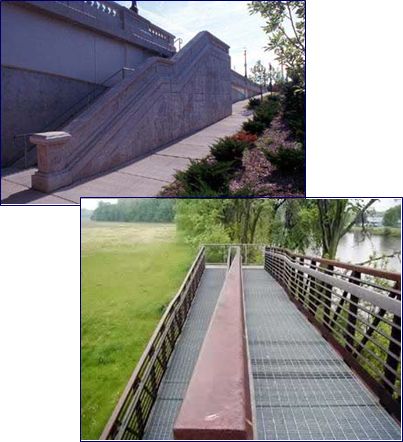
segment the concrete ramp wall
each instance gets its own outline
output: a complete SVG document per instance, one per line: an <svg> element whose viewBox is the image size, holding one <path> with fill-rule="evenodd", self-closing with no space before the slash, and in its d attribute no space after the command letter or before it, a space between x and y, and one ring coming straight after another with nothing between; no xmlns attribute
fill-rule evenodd
<svg viewBox="0 0 403 442"><path fill-rule="evenodd" d="M232 70L231 73L232 99L233 103L242 100L252 97L260 93L260 87L248 79L243 76Z"/></svg>
<svg viewBox="0 0 403 442"><path fill-rule="evenodd" d="M123 164L203 128L231 114L232 108L230 58L228 54L229 47L208 32L204 31L195 36L180 52L170 59L155 57L149 59L132 75L106 92L101 98L64 128L62 132L38 134L31 139L38 146L38 171L32 178L32 187L42 191L48 192Z"/></svg>

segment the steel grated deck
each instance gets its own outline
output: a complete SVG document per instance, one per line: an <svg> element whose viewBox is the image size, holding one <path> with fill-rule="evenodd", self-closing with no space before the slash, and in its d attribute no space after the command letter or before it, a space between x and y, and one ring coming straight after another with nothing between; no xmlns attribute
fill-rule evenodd
<svg viewBox="0 0 403 442"><path fill-rule="evenodd" d="M143 440L156 440L173 439L172 429L199 354L199 351L203 341L221 289L224 281L226 267L220 268L206 268L203 275L181 335L177 342L158 392L158 396L147 424Z"/></svg>
<svg viewBox="0 0 403 442"><path fill-rule="evenodd" d="M399 426L379 404L377 399L353 373L338 354L288 298L281 287L264 269L244 269L244 287L246 302L246 318L253 378L256 414L257 439L273 440L401 440ZM225 276L225 268L206 268L181 336L178 340L145 430L144 439L149 440L173 439L172 429L190 379Z"/></svg>
<svg viewBox="0 0 403 442"><path fill-rule="evenodd" d="M288 298L281 286L263 269L244 269L247 326L253 377L256 413L257 435L258 439L276 440L400 440L400 427L378 403L377 400L353 373L338 354Z"/></svg>

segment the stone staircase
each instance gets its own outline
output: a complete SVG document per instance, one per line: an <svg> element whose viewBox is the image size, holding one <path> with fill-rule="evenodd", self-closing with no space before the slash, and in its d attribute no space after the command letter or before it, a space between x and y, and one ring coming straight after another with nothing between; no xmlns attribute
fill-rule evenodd
<svg viewBox="0 0 403 442"><path fill-rule="evenodd" d="M38 150L38 171L32 176L32 187L45 192L49 192L77 181L112 169L136 158L144 156L167 144L171 143L214 123L231 114L232 103L230 58L228 53L229 47L205 30L198 34L178 53L170 59L159 57L150 58L132 75L111 88L92 105L81 113L58 133L46 133L36 139Z"/></svg>

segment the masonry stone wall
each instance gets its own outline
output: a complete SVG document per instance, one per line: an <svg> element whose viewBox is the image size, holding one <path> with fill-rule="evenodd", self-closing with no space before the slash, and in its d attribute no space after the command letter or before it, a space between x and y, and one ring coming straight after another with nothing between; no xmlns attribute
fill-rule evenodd
<svg viewBox="0 0 403 442"><path fill-rule="evenodd" d="M33 187L45 191L50 191L76 181L110 169L139 157L150 153L155 149L193 133L231 114L232 108L230 59L228 53L229 47L208 32L201 32L170 60L158 57L149 60L130 77L110 89L90 107L62 130L72 136L63 148L53 171L40 169L33 178Z"/></svg>
<svg viewBox="0 0 403 442"><path fill-rule="evenodd" d="M123 67L138 68L149 58L157 55L168 57L174 55L173 36L157 27L133 12L113 2L65 2L57 1L25 2L1 1L1 8L2 119L2 167L10 165L22 155L23 144L19 143L14 147L13 138L15 134L43 131L47 124L91 91L108 77ZM112 85L121 78L117 75L107 85Z"/></svg>

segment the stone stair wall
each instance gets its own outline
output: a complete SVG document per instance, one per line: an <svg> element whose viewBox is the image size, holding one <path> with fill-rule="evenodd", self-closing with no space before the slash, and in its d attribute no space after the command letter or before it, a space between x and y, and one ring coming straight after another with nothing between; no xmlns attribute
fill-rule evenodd
<svg viewBox="0 0 403 442"><path fill-rule="evenodd" d="M230 58L228 54L229 47L211 34L204 31L195 36L180 52L170 59L159 57L150 58L135 72L129 77L110 89L91 106L61 130L71 136L61 135L62 142L58 141L57 134L53 134L42 144L35 139L38 149L38 171L32 178L32 187L42 191L49 192L77 181L106 171L149 153L158 148L189 135L231 114L232 110Z"/></svg>

